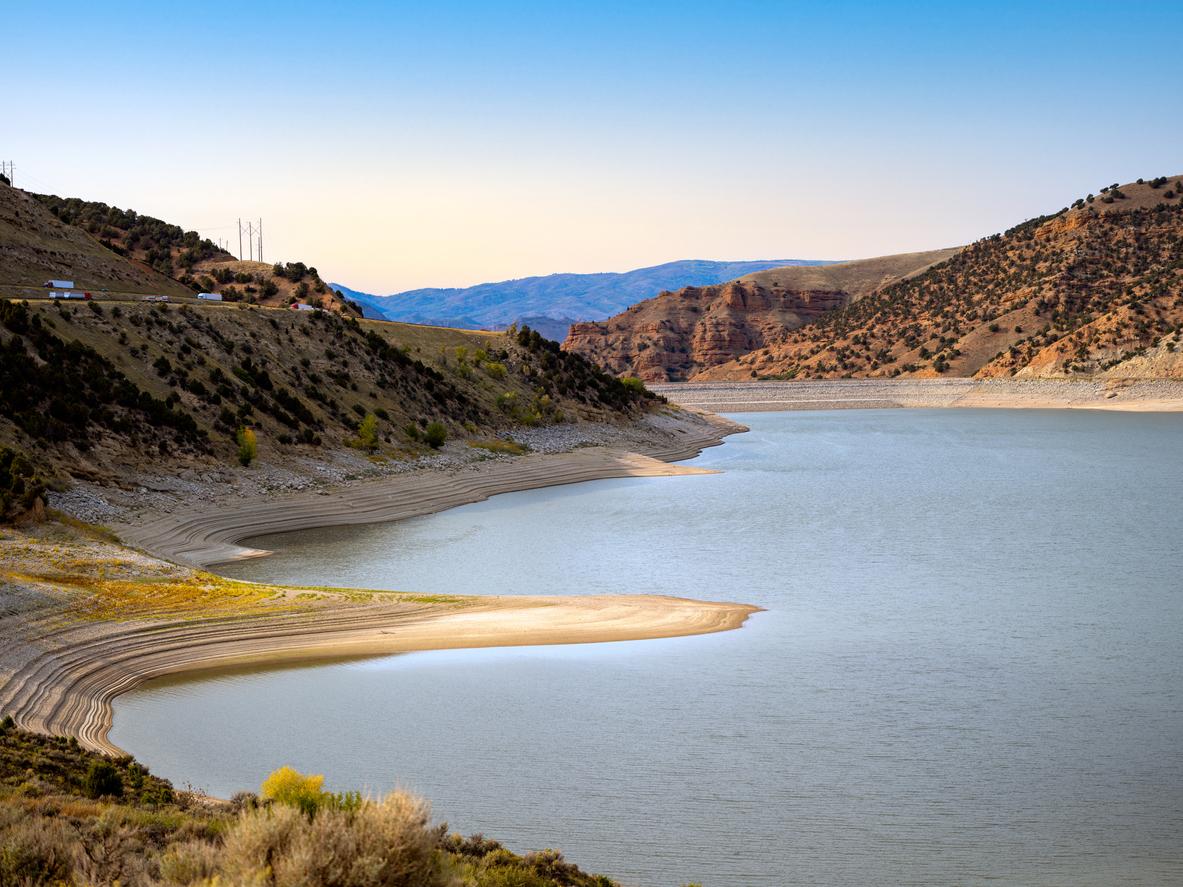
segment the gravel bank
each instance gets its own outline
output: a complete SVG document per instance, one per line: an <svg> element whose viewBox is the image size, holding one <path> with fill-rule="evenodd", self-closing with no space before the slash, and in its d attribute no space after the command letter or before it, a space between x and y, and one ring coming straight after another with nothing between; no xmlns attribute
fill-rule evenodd
<svg viewBox="0 0 1183 887"><path fill-rule="evenodd" d="M860 379L854 380L783 381L653 384L648 387L682 406L722 412L889 408L935 408L958 407L1109 409L1148 411L1183 411L1183 382L1170 380L1125 381L1119 380L1026 380L922 379L914 380Z"/></svg>

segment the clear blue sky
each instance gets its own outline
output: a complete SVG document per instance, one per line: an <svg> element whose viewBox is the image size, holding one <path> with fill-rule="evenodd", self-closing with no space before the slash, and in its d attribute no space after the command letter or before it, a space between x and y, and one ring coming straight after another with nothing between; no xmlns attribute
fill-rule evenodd
<svg viewBox="0 0 1183 887"><path fill-rule="evenodd" d="M848 258L950 245L991 233L1113 182L1183 171L1183 4L1177 3L416 3L114 3L30 2L6 2L0 73L6 88L0 156L17 162L17 185L125 205L221 237L237 216L264 216L269 259L305 260L339 282L379 292L563 271L618 270L680 258Z"/></svg>

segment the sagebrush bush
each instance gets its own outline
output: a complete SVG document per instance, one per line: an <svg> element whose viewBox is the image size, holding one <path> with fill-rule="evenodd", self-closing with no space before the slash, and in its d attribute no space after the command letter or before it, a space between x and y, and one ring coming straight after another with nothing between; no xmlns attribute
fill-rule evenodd
<svg viewBox="0 0 1183 887"><path fill-rule="evenodd" d="M457 882L447 873L441 848L442 829L431 828L428 804L406 793L396 792L377 802L365 802L355 810L323 809L310 817L297 807L278 803L272 807L244 812L226 837L218 871L231 884L265 881L275 887L453 887Z"/></svg>
<svg viewBox="0 0 1183 887"><path fill-rule="evenodd" d="M71 846L77 835L61 820L23 819L11 824L0 832L0 885L31 885L69 883L73 872L73 855Z"/></svg>

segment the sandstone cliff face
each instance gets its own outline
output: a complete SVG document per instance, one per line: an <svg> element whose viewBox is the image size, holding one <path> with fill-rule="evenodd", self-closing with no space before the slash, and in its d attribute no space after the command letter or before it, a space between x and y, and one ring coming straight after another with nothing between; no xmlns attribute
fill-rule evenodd
<svg viewBox="0 0 1183 887"><path fill-rule="evenodd" d="M845 304L849 295L839 291L799 292L738 281L716 286L692 287L665 294L638 304L606 321L573 324L563 349L582 354L612 372L637 376L646 381L671 381L687 379L703 369L721 364L761 347L806 322Z"/></svg>
<svg viewBox="0 0 1183 887"><path fill-rule="evenodd" d="M725 284L667 292L636 305L604 322L574 324L563 348L580 353L615 373L635 375L646 381L678 381L696 376L778 342L790 331L860 299L890 283L895 282L958 253L959 247L898 255L817 266L785 266L758 272Z"/></svg>

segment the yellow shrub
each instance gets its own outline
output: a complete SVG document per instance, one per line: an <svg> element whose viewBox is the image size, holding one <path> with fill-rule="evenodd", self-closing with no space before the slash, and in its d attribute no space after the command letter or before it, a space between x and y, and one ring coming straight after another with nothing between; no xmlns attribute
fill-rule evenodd
<svg viewBox="0 0 1183 887"><path fill-rule="evenodd" d="M295 807L311 815L323 802L328 795L322 789L324 775L305 775L288 766L284 766L272 772L261 785L261 796L281 804Z"/></svg>

